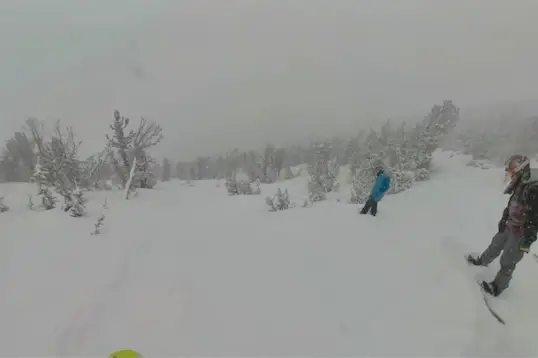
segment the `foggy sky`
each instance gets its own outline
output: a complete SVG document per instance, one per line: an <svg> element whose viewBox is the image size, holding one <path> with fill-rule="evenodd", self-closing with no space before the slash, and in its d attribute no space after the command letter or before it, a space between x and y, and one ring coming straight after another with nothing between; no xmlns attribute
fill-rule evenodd
<svg viewBox="0 0 538 358"><path fill-rule="evenodd" d="M166 137L156 154L186 159L199 154L209 154L237 147L259 147L269 140L276 144L320 133L341 134L388 117L416 113L424 116L433 104L450 98L464 110L466 106L503 100L538 99L538 21L538 0L474 0L201 0L1 0L0 5L0 139L6 139L19 128L25 118L61 119L64 124L72 124L85 142L85 154L101 148L115 108L136 121L142 116L159 121Z"/></svg>

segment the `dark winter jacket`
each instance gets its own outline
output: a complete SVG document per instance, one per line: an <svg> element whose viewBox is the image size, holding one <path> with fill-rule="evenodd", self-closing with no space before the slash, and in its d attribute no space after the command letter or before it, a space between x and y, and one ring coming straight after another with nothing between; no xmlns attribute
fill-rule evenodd
<svg viewBox="0 0 538 358"><path fill-rule="evenodd" d="M380 172L377 177L373 187L370 195L372 199L376 202L378 202L382 199L385 194L389 189L391 184L391 180L390 176L389 176L383 172Z"/></svg>
<svg viewBox="0 0 538 358"><path fill-rule="evenodd" d="M523 179L516 187L511 195L506 208L504 209L500 226L505 226L511 229L514 234L524 236L529 244L536 241L538 230L538 173L533 171L529 179Z"/></svg>

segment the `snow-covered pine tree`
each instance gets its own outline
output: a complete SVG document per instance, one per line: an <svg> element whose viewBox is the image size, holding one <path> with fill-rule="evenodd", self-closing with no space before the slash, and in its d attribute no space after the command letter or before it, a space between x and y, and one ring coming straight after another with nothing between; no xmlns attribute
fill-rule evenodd
<svg viewBox="0 0 538 358"><path fill-rule="evenodd" d="M152 165L155 163L147 151L153 147L160 143L162 139L162 128L154 122L148 122L146 119L142 118L137 129L126 132L130 122L129 118L122 117L117 109L114 113L113 123L109 126L112 131L112 136L107 134L106 137L110 145L113 149L112 156L114 157L113 162L119 178L123 187L125 188L131 169L131 163L134 157L137 157L137 167L135 173L135 178L131 184L137 187L153 188L156 183L156 180L152 172Z"/></svg>
<svg viewBox="0 0 538 358"><path fill-rule="evenodd" d="M252 183L250 185L255 187L252 190L252 195L260 195L261 193L261 183L259 179L257 179Z"/></svg>
<svg viewBox="0 0 538 358"><path fill-rule="evenodd" d="M261 178L264 183L271 183L275 182L278 177L278 173L275 164L275 160L276 152L275 147L271 145L267 145L264 150L263 159L262 165L263 177Z"/></svg>
<svg viewBox="0 0 538 358"><path fill-rule="evenodd" d="M148 154L144 151L138 151L138 154L136 154L137 161L136 163L135 172L132 184L136 188L150 189L154 188L157 183L157 179L153 173L152 168L155 162L153 158Z"/></svg>
<svg viewBox="0 0 538 358"><path fill-rule="evenodd" d="M286 150L283 148L279 148L275 150L274 163L274 171L275 181L281 178L282 176L282 171L286 166Z"/></svg>
<svg viewBox="0 0 538 358"><path fill-rule="evenodd" d="M228 192L228 195L238 195L239 193L238 183L236 179L235 173L226 178L225 186Z"/></svg>
<svg viewBox="0 0 538 358"><path fill-rule="evenodd" d="M69 197L66 198L66 202L64 208L64 212L69 212L70 216L75 217L82 217L85 213L85 209L86 199L84 198L82 190L77 188L71 192Z"/></svg>
<svg viewBox="0 0 538 358"><path fill-rule="evenodd" d="M130 163L129 153L132 149L132 143L134 136L134 131L130 129L129 133L125 133L131 119L121 116L119 111L115 109L113 122L110 126L110 128L113 132L111 138L107 133L106 137L110 146L115 150L111 154L114 158L116 173L121 182L122 186L125 187L131 170Z"/></svg>
<svg viewBox="0 0 538 358"><path fill-rule="evenodd" d="M395 136L395 151L399 168L399 170L404 171L412 171L414 168L414 163L412 159L409 154L409 135L406 130L406 123L402 123L396 131Z"/></svg>
<svg viewBox="0 0 538 358"><path fill-rule="evenodd" d="M391 179L391 185L388 192L390 194L394 194L408 189L414 184L414 173L410 169L406 167L408 161L405 157L406 150L405 141L406 143L405 130L405 124L403 124L395 131L393 131L388 120L383 126L380 140L384 148L381 153L384 156L377 158L377 162L384 167L387 175L390 175Z"/></svg>
<svg viewBox="0 0 538 358"><path fill-rule="evenodd" d="M326 192L323 185L321 183L318 176L314 173L309 173L307 188L308 188L308 200L312 203L318 201L322 201L326 199Z"/></svg>
<svg viewBox="0 0 538 358"><path fill-rule="evenodd" d="M102 151L96 154L89 156L85 161L81 162L81 179L80 186L86 189L102 189L106 188L105 181L106 177L103 172L104 172L107 164L107 160L110 155L111 148L108 144Z"/></svg>
<svg viewBox="0 0 538 358"><path fill-rule="evenodd" d="M240 180L238 183L238 190L239 194L244 195L252 195L253 193L253 191L249 181L245 180Z"/></svg>
<svg viewBox="0 0 538 358"><path fill-rule="evenodd" d="M434 137L439 141L440 137L447 134L454 129L460 120L459 113L460 109L454 105L451 100L444 100L442 105L434 105L428 117L426 117L426 123Z"/></svg>
<svg viewBox="0 0 538 358"><path fill-rule="evenodd" d="M290 166L289 165L285 165L281 170L279 179L282 180L288 180L293 178L293 172Z"/></svg>
<svg viewBox="0 0 538 358"><path fill-rule="evenodd" d="M64 133L60 127L59 121L57 121L52 136L49 140L45 140L41 133L35 133L34 140L38 154L40 168L36 179L48 187L54 187L55 191L63 197L66 204L73 202L77 198L72 198L73 192L78 189L82 174L82 167L81 162L78 158L78 150L81 142L76 140L73 130L69 126ZM46 192L42 192L44 200L49 208L51 205L50 198Z"/></svg>
<svg viewBox="0 0 538 358"><path fill-rule="evenodd" d="M162 166L162 178L161 178L163 182L169 181L171 177L171 164L169 159L168 158L164 158Z"/></svg>
<svg viewBox="0 0 538 358"><path fill-rule="evenodd" d="M269 211L273 212L278 211L285 210L291 207L292 207L287 189L286 188L284 192L283 193L279 187L276 194L272 197L266 197L266 203L269 207Z"/></svg>
<svg viewBox="0 0 538 358"><path fill-rule="evenodd" d="M367 200L370 194L375 178L375 170L376 166L380 165L380 161L375 158L374 156L370 156L370 158L364 158L364 160L360 161L360 165L356 172L352 182L351 195L350 199L350 203L355 204L364 204Z"/></svg>
<svg viewBox="0 0 538 358"><path fill-rule="evenodd" d="M347 162L349 165L349 169L350 175L349 182L351 182L354 175L355 175L359 165L358 160L359 140L358 136L350 139L346 148L346 152Z"/></svg>
<svg viewBox="0 0 538 358"><path fill-rule="evenodd" d="M369 134L364 141L359 143L359 147L353 160L357 165L352 181L352 188L349 202L353 204L361 204L365 203L369 196L375 177L375 167L379 165L384 166L383 160L385 155L383 146L380 143L379 137L375 131L371 129Z"/></svg>
<svg viewBox="0 0 538 358"><path fill-rule="evenodd" d="M30 181L36 184L38 189L37 192L37 196L41 198L41 206L46 210L50 210L55 208L57 200L51 192L49 188L53 185L51 176L47 173L47 169L46 169L41 166L39 157L38 156L37 163L34 168L34 171L30 179Z"/></svg>
<svg viewBox="0 0 538 358"><path fill-rule="evenodd" d="M25 132L15 132L13 136L5 142L5 147L3 148L2 159L2 166L9 181L19 181L24 182L28 180L33 170L35 163L35 157L33 151L33 145Z"/></svg>
<svg viewBox="0 0 538 358"><path fill-rule="evenodd" d="M257 195L261 194L260 180L258 179L252 183L247 179L237 180L235 176L227 179L226 185L229 195Z"/></svg>
<svg viewBox="0 0 538 358"><path fill-rule="evenodd" d="M308 185L309 197L312 202L323 200L327 197L325 194L338 189L339 185L337 181L337 177L339 170L339 164L337 158L331 153L332 147L330 143L318 143L311 146L310 162L308 165L308 170L309 174Z"/></svg>
<svg viewBox="0 0 538 358"><path fill-rule="evenodd" d="M453 130L459 121L459 108L454 105L450 100L445 100L442 105L434 105L429 113L422 122L417 124L411 136L411 151L414 157L415 180L426 180L430 174L430 164L432 160L434 151L439 147L440 140L448 133Z"/></svg>
<svg viewBox="0 0 538 358"><path fill-rule="evenodd" d="M381 148L386 148L392 140L393 139L393 135L391 123L390 119L386 120L388 121L385 121L381 128L380 133L378 137L378 143Z"/></svg>
<svg viewBox="0 0 538 358"><path fill-rule="evenodd" d="M48 150L48 155L40 155L44 162L43 166L47 168L47 172L53 174L55 186L55 191L63 197L65 205L64 210L70 213L72 217L79 217L84 214L85 202L82 192L79 187L82 175L82 163L78 158L78 151L81 141L76 141L74 133L70 127L67 128L65 135L61 130L58 122L56 123L55 132L47 146ZM75 205L78 206L74 215L72 209Z"/></svg>
<svg viewBox="0 0 538 358"><path fill-rule="evenodd" d="M325 182L326 191L331 191L337 192L340 188L340 184L337 178L340 172L340 164L337 157L334 156L328 159L327 172Z"/></svg>
<svg viewBox="0 0 538 358"><path fill-rule="evenodd" d="M189 169L189 173L188 176L186 180L186 183L190 185L192 180L198 180L197 178L199 177L196 170L195 166L192 163Z"/></svg>
<svg viewBox="0 0 538 358"><path fill-rule="evenodd" d="M210 158L205 156L198 156L196 160L196 180L208 179L211 178L209 171Z"/></svg>
<svg viewBox="0 0 538 358"><path fill-rule="evenodd" d="M254 181L258 178L262 178L263 176L262 168L261 164L261 158L258 158L257 152L250 151L243 153L240 168L248 175L250 182Z"/></svg>

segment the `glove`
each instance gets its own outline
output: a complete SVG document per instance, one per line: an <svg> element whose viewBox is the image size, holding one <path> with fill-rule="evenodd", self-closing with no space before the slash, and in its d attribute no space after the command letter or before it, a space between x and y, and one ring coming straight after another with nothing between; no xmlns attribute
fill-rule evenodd
<svg viewBox="0 0 538 358"><path fill-rule="evenodd" d="M530 247L535 240L535 238L529 237L531 238L526 238L522 244L520 246L520 251L527 253L529 252L530 248Z"/></svg>
<svg viewBox="0 0 538 358"><path fill-rule="evenodd" d="M498 231L499 233L503 233L505 231L506 227L506 221L504 220L500 220L498 224Z"/></svg>

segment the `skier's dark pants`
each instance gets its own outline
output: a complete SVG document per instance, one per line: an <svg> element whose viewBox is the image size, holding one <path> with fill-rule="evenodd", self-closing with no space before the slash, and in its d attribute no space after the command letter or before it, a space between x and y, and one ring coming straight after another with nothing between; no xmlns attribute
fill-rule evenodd
<svg viewBox="0 0 538 358"><path fill-rule="evenodd" d="M367 212L370 211L371 215L376 216L377 212L377 204L379 204L370 197L365 204L363 208L360 213L363 214L369 213Z"/></svg>
<svg viewBox="0 0 538 358"><path fill-rule="evenodd" d="M486 249L480 256L482 266L487 266L502 253L500 260L500 265L501 267L496 276L494 281L500 293L508 287L514 270L517 264L524 257L524 252L519 249L524 240L522 235L517 235L512 232L510 228L506 228L504 232L497 233L493 238L490 245Z"/></svg>

